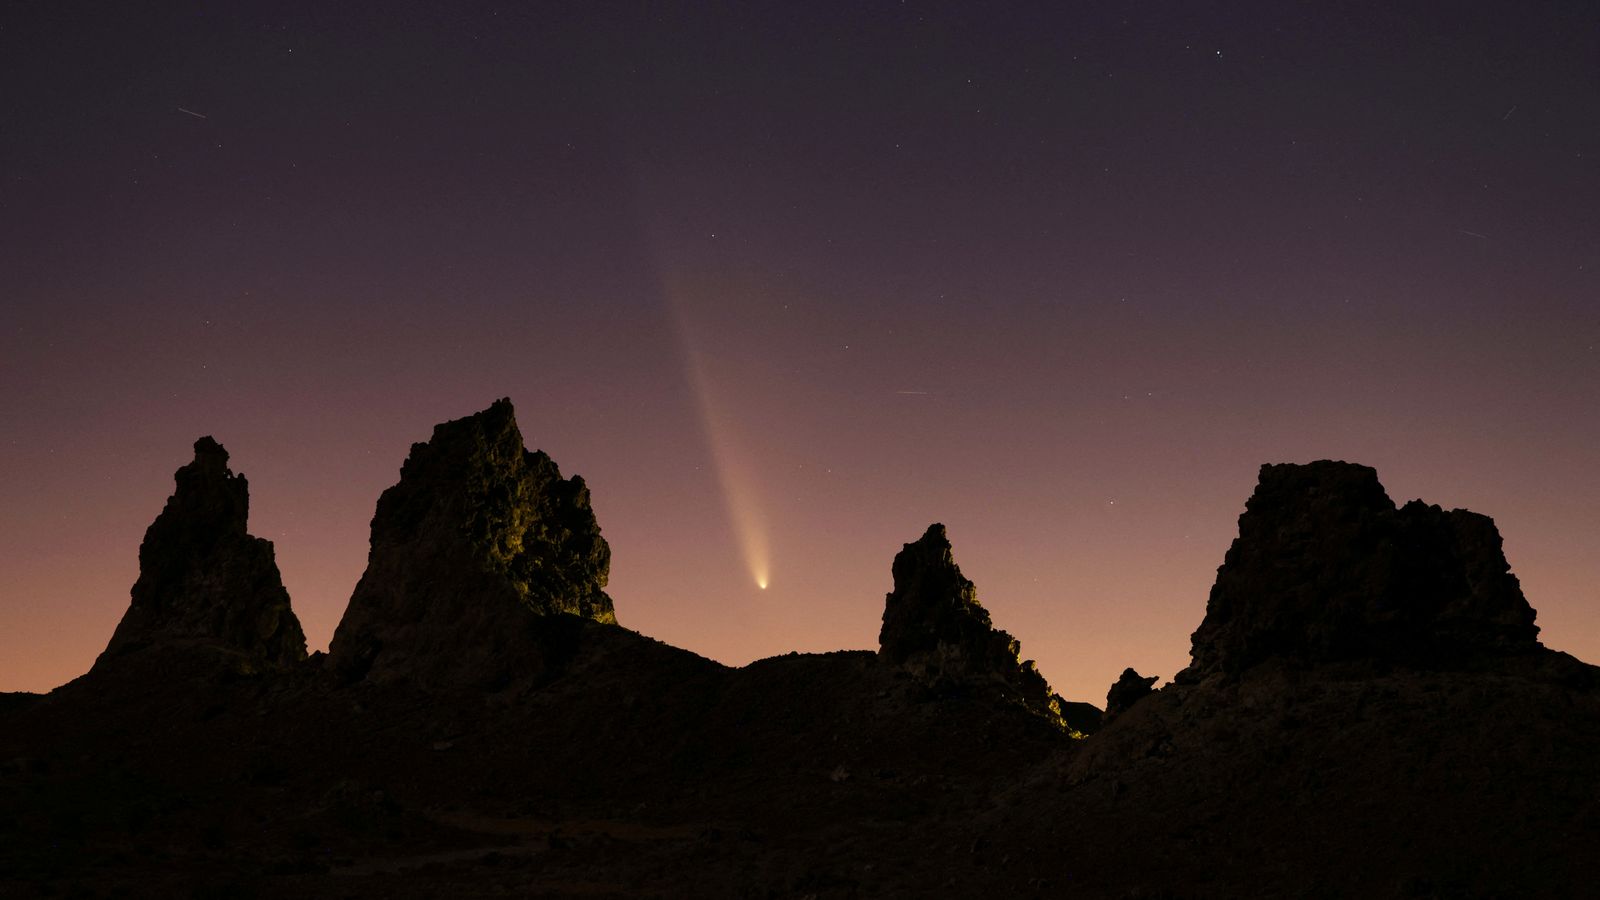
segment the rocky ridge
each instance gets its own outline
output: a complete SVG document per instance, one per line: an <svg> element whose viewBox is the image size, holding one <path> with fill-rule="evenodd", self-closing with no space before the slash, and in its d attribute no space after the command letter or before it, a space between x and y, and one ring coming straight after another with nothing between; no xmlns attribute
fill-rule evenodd
<svg viewBox="0 0 1600 900"><path fill-rule="evenodd" d="M194 442L194 460L175 472L176 489L147 531L139 551L140 575L131 590L131 603L95 667L100 670L126 656L148 650L188 649L222 657L232 666L246 670L289 666L306 659L305 637L282 582L271 542L247 533L249 497L247 478L228 469L229 453L209 435Z"/></svg>

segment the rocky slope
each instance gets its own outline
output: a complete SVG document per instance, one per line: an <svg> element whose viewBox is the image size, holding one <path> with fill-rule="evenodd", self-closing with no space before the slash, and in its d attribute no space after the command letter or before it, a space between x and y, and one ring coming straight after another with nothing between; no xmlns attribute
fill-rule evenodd
<svg viewBox="0 0 1600 900"><path fill-rule="evenodd" d="M229 453L208 435L195 442L193 461L175 472L176 490L146 533L139 551L140 574L131 591L131 603L95 668L101 671L129 654L180 649L202 652L243 670L291 665L306 659L305 637L278 572L271 542L247 534L249 498L247 479L228 468Z"/></svg>

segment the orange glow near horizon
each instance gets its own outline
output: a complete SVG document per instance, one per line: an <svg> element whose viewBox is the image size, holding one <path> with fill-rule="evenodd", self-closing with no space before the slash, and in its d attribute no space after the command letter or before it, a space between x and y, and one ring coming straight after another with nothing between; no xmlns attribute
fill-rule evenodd
<svg viewBox="0 0 1600 900"><path fill-rule="evenodd" d="M237 15L75 16L30 3L13 63L28 81L0 150L5 209L0 218L0 423L0 691L49 690L89 670L128 608L141 541L201 434L221 441L250 485L250 533L269 541L312 651L326 648L367 565L375 503L431 428L510 396L526 443L584 481L612 558L608 590L623 626L729 666L791 652L876 648L896 552L941 521L982 603L1063 696L1099 704L1125 667L1166 678L1182 668L1260 464L1340 459L1371 466L1395 503L1416 499L1493 516L1548 646L1600 661L1600 416L1600 266L1592 153L1593 40L1558 3L1452 17L1446 42L1435 19L1389 4L1354 17L1325 4L1277 4L1265 15L1143 14L1101 4L1033 4L1027 16L968 5L797 4L784 16L575 4L564 14L451 9L438 23L345 5L265 31ZM101 70L126 73L127 90L104 91Z"/></svg>

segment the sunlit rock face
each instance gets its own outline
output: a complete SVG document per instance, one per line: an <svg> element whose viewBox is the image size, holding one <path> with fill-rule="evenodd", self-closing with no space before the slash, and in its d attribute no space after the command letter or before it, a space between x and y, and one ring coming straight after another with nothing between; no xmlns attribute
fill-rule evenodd
<svg viewBox="0 0 1600 900"><path fill-rule="evenodd" d="M1341 462L1321 461L1303 465L1266 465L1239 521L1239 533L1219 570L1203 622L1192 637L1192 666L1181 675L1186 682L1219 672L1237 672L1270 659L1310 663L1361 659L1420 666L1453 665L1479 656L1536 648L1535 617L1504 557L1500 535L1489 517L1462 510L1445 511L1416 500L1396 509L1370 467Z"/></svg>
<svg viewBox="0 0 1600 900"><path fill-rule="evenodd" d="M993 628L988 611L978 602L974 584L963 576L955 563L944 525L935 523L916 542L905 545L892 564L894 590L888 594L880 634L880 657L936 689L977 685L998 686L1031 709L1061 722L1060 698L1054 695L1032 661L1019 661L1020 643L1007 632Z"/></svg>
<svg viewBox="0 0 1600 900"><path fill-rule="evenodd" d="M542 666L550 627L541 630L539 619L568 616L614 624L613 602L605 592L611 554L592 513L588 489L581 478L563 479L555 463L545 453L525 450L510 401L501 399L480 413L436 426L430 441L413 445L398 483L381 494L373 520L369 562L330 646L330 662L347 677L400 678L453 684L501 680Z"/></svg>
<svg viewBox="0 0 1600 900"><path fill-rule="evenodd" d="M221 653L244 670L290 665L306 658L305 638L280 577L271 542L246 533L249 501L247 478L228 469L228 452L208 435L195 442L193 461L175 472L176 490L147 531L139 551L140 574L131 591L131 604L95 667L102 668L118 658L146 649L200 648Z"/></svg>

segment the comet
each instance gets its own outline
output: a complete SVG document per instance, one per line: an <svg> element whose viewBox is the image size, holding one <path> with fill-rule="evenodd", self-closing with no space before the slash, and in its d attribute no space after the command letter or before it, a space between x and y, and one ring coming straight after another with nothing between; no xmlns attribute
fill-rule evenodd
<svg viewBox="0 0 1600 900"><path fill-rule="evenodd" d="M767 522L756 476L730 404L722 396L706 367L681 302L681 292L669 283L666 292L677 322L688 378L693 390L729 521L750 576L759 590L766 590L770 583L770 555Z"/></svg>

